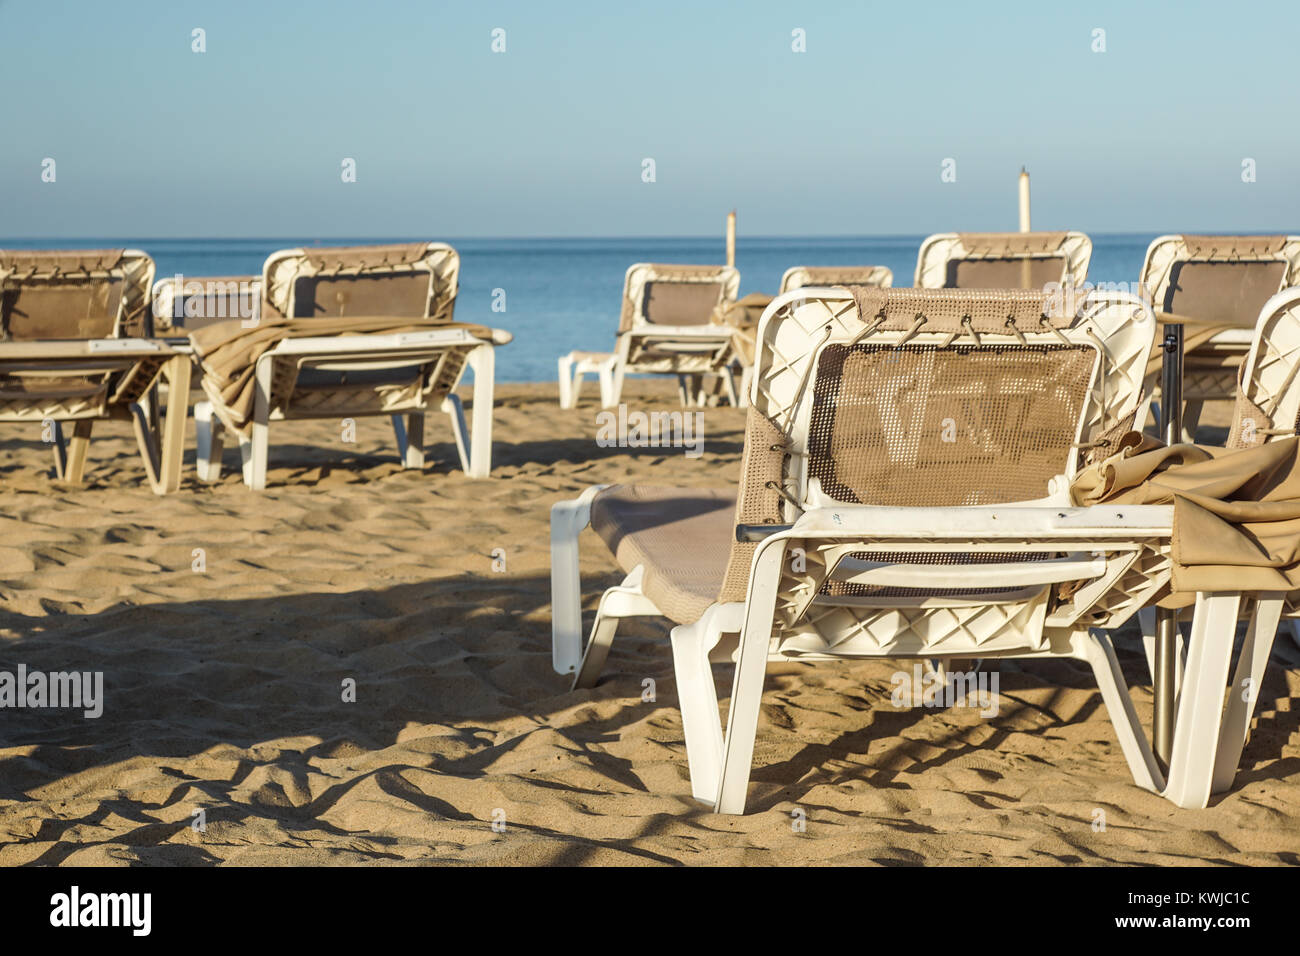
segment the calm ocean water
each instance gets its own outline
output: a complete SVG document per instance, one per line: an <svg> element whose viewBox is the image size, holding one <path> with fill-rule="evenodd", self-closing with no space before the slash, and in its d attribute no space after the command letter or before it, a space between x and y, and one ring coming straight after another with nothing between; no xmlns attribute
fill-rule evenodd
<svg viewBox="0 0 1300 956"><path fill-rule="evenodd" d="M463 257L456 318L510 330L515 342L497 353L497 380L513 382L555 381L557 357L572 349L605 350L612 348L625 270L635 261L713 263L723 261L723 241L719 239L447 239ZM740 237L736 248L742 295L752 292L775 293L784 271L792 265L885 265L893 270L896 286L911 285L918 247L924 236L804 238ZM258 274L267 255L278 249L320 244L337 245L409 240L297 239L152 240L115 238L74 240L0 240L9 248L131 247L145 250L156 260L159 277L180 273L188 276ZM1156 234L1092 235L1094 250L1088 278L1095 282L1135 282L1147 247ZM506 313L492 313L492 289L506 290Z"/></svg>

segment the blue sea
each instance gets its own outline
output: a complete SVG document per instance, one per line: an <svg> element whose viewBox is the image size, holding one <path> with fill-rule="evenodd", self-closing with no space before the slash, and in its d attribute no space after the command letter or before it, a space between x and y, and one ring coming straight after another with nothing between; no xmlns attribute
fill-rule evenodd
<svg viewBox="0 0 1300 956"><path fill-rule="evenodd" d="M461 253L460 289L455 318L506 329L515 334L514 342L497 353L497 381L516 382L555 381L557 357L573 349L602 350L612 349L625 271L634 262L718 263L724 260L723 239L717 238L587 239L445 239ZM775 294L784 271L791 266L884 265L893 270L895 286L911 285L921 236L796 238L741 236L737 243L737 266L741 274L741 296L753 292ZM373 239L97 239L74 240L0 240L1 245L12 248L141 248L155 258L159 277L180 273L187 276L258 274L267 255L275 250L301 246L413 241L407 238ZM1094 282L1136 282L1147 247L1156 234L1092 235L1093 255L1088 278ZM506 312L492 312L492 292L505 289Z"/></svg>

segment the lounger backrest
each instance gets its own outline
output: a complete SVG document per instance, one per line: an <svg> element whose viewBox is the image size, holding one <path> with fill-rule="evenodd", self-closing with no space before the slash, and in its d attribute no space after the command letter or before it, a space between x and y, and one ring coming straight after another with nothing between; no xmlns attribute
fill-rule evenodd
<svg viewBox="0 0 1300 956"><path fill-rule="evenodd" d="M142 251L141 250L0 250L0 340L87 339L118 337L147 337L153 333L149 302L154 272L154 261Z"/></svg>
<svg viewBox="0 0 1300 956"><path fill-rule="evenodd" d="M1227 445L1234 448L1246 447L1290 437L1300 431L1300 288L1292 288L1271 297L1260 311L1251 348L1241 368L1236 393L1236 402Z"/></svg>
<svg viewBox="0 0 1300 956"><path fill-rule="evenodd" d="M261 297L261 276L186 277L173 276L160 279L153 286L153 313L155 330L160 335L182 330L186 334L205 326L233 319L250 322L258 317Z"/></svg>
<svg viewBox="0 0 1300 956"><path fill-rule="evenodd" d="M421 242L412 244L294 249L272 253L263 266L261 315L265 318L304 319L345 316L388 316L410 318L426 318L436 322L451 322L458 287L459 255L452 247L441 243Z"/></svg>
<svg viewBox="0 0 1300 956"><path fill-rule="evenodd" d="M857 287L853 290L778 297L761 320L737 513L738 525L785 524L795 518L818 484L822 494L836 501L892 506L953 506L995 504L1046 497L1055 476L1073 477L1079 467L1103 455L1132 424L1155 331L1154 316L1136 297L1117 294L1064 297L1017 290L938 291ZM753 544L736 543L726 581L731 598L746 582Z"/></svg>
<svg viewBox="0 0 1300 956"><path fill-rule="evenodd" d="M1086 280L1092 247L1091 240L1081 232L1032 232L1028 233L951 233L932 235L923 242L919 251L914 283L919 288L1008 289L1043 289L1052 284L1080 285Z"/></svg>
<svg viewBox="0 0 1300 956"><path fill-rule="evenodd" d="M856 285L886 287L892 286L893 276L892 271L886 266L860 266L824 267L794 266L783 274L778 295L799 288L818 286L852 286Z"/></svg>
<svg viewBox="0 0 1300 956"><path fill-rule="evenodd" d="M1247 328L1253 327L1269 297L1300 282L1300 236L1216 236L1170 235L1157 238L1148 249L1140 280L1156 310L1225 325Z"/></svg>
<svg viewBox="0 0 1300 956"><path fill-rule="evenodd" d="M733 267L637 263L630 267L626 274L619 329L620 334L639 326L689 326L709 324L719 309L735 301L739 287L739 274Z"/></svg>

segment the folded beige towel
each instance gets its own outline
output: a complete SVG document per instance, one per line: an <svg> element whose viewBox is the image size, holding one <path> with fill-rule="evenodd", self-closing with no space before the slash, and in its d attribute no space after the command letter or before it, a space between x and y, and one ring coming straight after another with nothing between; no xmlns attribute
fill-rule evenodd
<svg viewBox="0 0 1300 956"><path fill-rule="evenodd" d="M1174 505L1172 594L1160 602L1164 607L1191 604L1197 591L1229 590L1293 592L1291 603L1300 598L1300 437L1239 449L1182 444L1167 447L1131 432L1118 453L1080 472L1071 488L1072 497L1078 505L1109 503Z"/></svg>
<svg viewBox="0 0 1300 956"><path fill-rule="evenodd" d="M431 329L460 328L485 341L493 341L492 330L483 325L381 316L377 317L339 317L300 319L264 319L254 327L246 327L237 319L196 329L189 337L201 367L203 389L222 409L224 423L242 432L249 426L253 413L255 368L258 359L285 339L344 335L389 334Z"/></svg>

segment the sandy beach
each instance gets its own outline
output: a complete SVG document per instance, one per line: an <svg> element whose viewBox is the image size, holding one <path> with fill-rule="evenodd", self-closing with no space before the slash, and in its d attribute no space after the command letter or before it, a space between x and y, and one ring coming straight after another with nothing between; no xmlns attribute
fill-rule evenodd
<svg viewBox="0 0 1300 956"><path fill-rule="evenodd" d="M386 419L360 419L354 444L341 443L339 422L290 423L273 428L268 491L253 494L240 484L230 449L223 481L208 487L195 480L191 436L182 491L161 499L150 493L126 423L98 425L84 488L59 486L36 428L0 427L0 668L103 671L106 699L98 720L68 711L6 710L0 713L0 865L37 864L921 864L1300 864L1300 651L1279 639L1233 791L1204 810L1186 811L1133 785L1089 670L1071 662L1001 664L999 716L988 721L975 709L895 709L890 700L891 661L770 667L747 816L717 817L691 799L665 621L633 621L619 637L599 687L574 693L550 668L549 505L598 481L714 486L736 481L743 441L743 411L706 409L703 457L675 450L599 448L590 383L586 402L571 412L556 406L554 385L498 386L493 477L471 482L457 469L446 420L429 416L429 466L421 473L400 470ZM1120 656L1144 721L1150 721L1151 692L1134 629L1120 637ZM621 576L593 535L584 550L585 607ZM675 409L667 384L632 382L628 402ZM730 691L730 668L716 669L721 697ZM642 700L645 679L654 680L655 700ZM355 680L355 702L343 701L347 679Z"/></svg>

